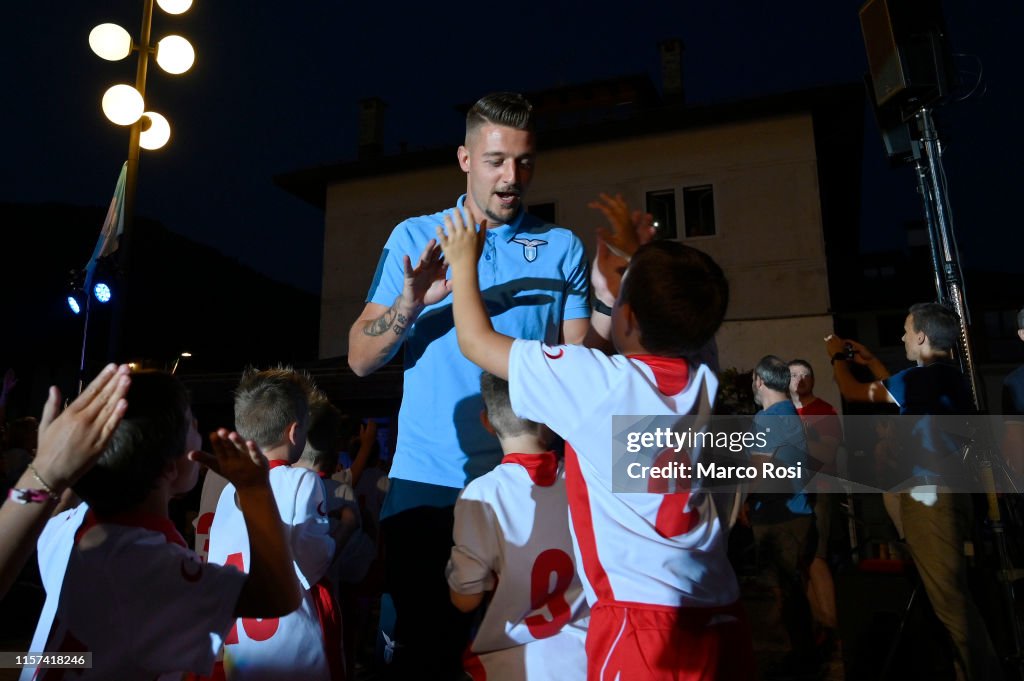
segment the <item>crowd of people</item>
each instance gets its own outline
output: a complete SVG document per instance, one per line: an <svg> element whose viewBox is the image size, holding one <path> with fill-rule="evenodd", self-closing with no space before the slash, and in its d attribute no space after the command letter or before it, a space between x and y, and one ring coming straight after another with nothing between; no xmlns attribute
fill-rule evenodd
<svg viewBox="0 0 1024 681"><path fill-rule="evenodd" d="M631 209L621 197L603 195L591 205L606 218L592 263L575 233L528 215L522 203L536 165L531 105L519 94L486 95L470 109L458 160L468 188L451 209L399 223L389 238L349 342L348 364L359 376L374 372L404 348L405 382L389 476L376 465L376 427L346 418L303 372L287 367L245 371L234 393L234 430L214 430L206 453L184 386L170 374L108 365L62 413L59 392L53 388L39 423L34 455L7 469L10 492L0 511L0 594L36 552L46 596L30 650L92 655L90 669L25 668L23 679L353 679L368 630L365 612L382 589L395 609L380 674L393 679L754 679L759 675L751 628L728 547L735 522L751 527L759 572L771 589L790 653L768 676L813 679L839 638L835 587L827 548L834 498L805 480L752 480L727 510L690 479L650 479L642 490L622 494L616 474L615 417L634 414L707 428L715 409L719 383L715 334L726 316L730 286L720 266L704 252L674 241L657 240L650 216ZM906 490L893 511L932 607L949 634L959 669L967 679L1002 679L1001 664L967 584L963 543L970 530L969 499L944 485L951 445L914 428L910 436L927 454L913 473L934 499ZM894 404L902 415L965 414L973 410L964 378L953 361L960 322L945 306L928 303L911 306L902 336L912 368L891 375L866 346L831 334L823 343L845 400ZM756 440L743 459L834 475L843 433L835 408L815 395L812 361L765 355L751 372ZM170 517L169 502L196 486L201 466L206 469L190 549ZM701 447L648 452L652 465L694 466L702 457ZM1010 416L1003 452L1019 471L1024 430ZM1019 371L1007 379L1005 414L1024 412Z"/></svg>

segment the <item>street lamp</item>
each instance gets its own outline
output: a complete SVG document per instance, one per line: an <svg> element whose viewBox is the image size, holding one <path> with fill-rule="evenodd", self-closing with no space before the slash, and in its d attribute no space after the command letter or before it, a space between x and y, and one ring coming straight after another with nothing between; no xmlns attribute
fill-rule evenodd
<svg viewBox="0 0 1024 681"><path fill-rule="evenodd" d="M195 53L191 44L181 36L169 35L151 45L151 38L154 0L143 0L143 14L139 40L134 42L128 31L116 24L106 23L94 27L89 35L90 48L101 58L112 61L124 59L133 51L138 52L135 85L115 84L105 92L101 102L103 111L107 118L116 124L130 127L123 204L123 227L118 247L125 282L115 313L114 331L112 341L115 347L121 338L125 315L128 284L130 277L130 255L134 218L134 208L140 153L140 149L154 150L162 147L169 141L171 129L167 119L158 113L146 110L145 101L147 72L150 54L164 71L176 75L186 72L194 63ZM192 0L157 0L156 4L166 13L176 15L187 11L192 6Z"/></svg>
<svg viewBox="0 0 1024 681"><path fill-rule="evenodd" d="M188 359L192 357L192 353L185 351L187 352L181 352L176 359L170 372L172 375L175 374L181 360L182 359Z"/></svg>

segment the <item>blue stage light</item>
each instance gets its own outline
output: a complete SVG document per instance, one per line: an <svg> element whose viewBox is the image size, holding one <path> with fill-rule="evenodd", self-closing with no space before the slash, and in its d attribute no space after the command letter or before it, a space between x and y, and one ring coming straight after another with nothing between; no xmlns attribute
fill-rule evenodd
<svg viewBox="0 0 1024 681"><path fill-rule="evenodd" d="M81 308L79 303L75 296L71 295L67 295L67 301L68 305L72 312L76 315L80 314Z"/></svg>
<svg viewBox="0 0 1024 681"><path fill-rule="evenodd" d="M96 299L101 303L106 303L110 301L112 293L110 288L106 283L100 282L94 286L93 291Z"/></svg>

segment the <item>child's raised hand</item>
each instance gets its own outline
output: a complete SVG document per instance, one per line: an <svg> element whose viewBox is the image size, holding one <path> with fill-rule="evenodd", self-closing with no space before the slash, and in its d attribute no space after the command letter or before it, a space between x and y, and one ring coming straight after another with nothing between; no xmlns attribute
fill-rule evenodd
<svg viewBox="0 0 1024 681"><path fill-rule="evenodd" d="M360 425L360 431L359 436L360 444L360 448L371 447L376 438L378 427L375 421L371 420Z"/></svg>
<svg viewBox="0 0 1024 681"><path fill-rule="evenodd" d="M588 207L600 211L607 219L610 229L598 228L598 237L606 243L617 256L628 258L642 245L654 238L655 230L651 214L638 211L631 211L629 205L619 193L613 196L601 192L598 200L588 203Z"/></svg>
<svg viewBox="0 0 1024 681"><path fill-rule="evenodd" d="M52 386L39 424L38 447L33 464L39 474L53 486L61 489L74 483L98 459L123 416L127 407L125 398L130 382L128 365L117 366L112 364L106 367L64 411L60 411L61 391Z"/></svg>
<svg viewBox="0 0 1024 681"><path fill-rule="evenodd" d="M485 219L481 224L478 230L471 220L464 218L461 210L456 209L445 213L444 217L445 229L438 226L436 230L439 242L443 250L446 261L453 272L465 267L475 268L483 248L486 237L487 224Z"/></svg>
<svg viewBox="0 0 1024 681"><path fill-rule="evenodd" d="M222 428L210 435L212 454L200 451L191 451L188 456L193 460L201 463L225 478L239 490L250 487L266 486L268 482L269 463L255 442L245 440L238 434Z"/></svg>

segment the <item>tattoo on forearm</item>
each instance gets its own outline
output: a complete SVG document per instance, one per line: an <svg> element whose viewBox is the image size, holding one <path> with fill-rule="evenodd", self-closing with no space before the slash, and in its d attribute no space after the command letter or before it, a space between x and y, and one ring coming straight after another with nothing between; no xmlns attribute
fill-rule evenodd
<svg viewBox="0 0 1024 681"><path fill-rule="evenodd" d="M397 336L401 336L404 333L408 320L406 316L396 312L394 324L393 324L392 328L394 332Z"/></svg>
<svg viewBox="0 0 1024 681"><path fill-rule="evenodd" d="M408 317L398 312L394 305L380 317L366 324L363 329L364 334L368 336L380 336L392 330L395 335L400 337L404 334L408 321Z"/></svg>

